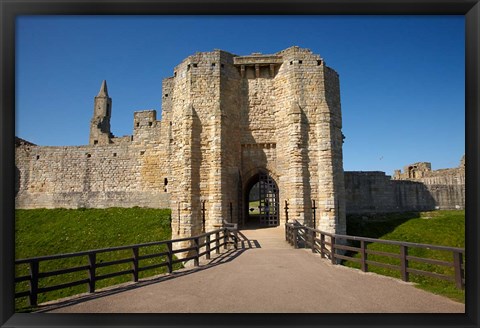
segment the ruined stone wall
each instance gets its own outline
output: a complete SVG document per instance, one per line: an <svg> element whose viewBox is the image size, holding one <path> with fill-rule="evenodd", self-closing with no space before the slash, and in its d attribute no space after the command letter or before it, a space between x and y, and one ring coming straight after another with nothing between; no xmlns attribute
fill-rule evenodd
<svg viewBox="0 0 480 328"><path fill-rule="evenodd" d="M445 169L431 170L431 164L427 162L416 163L408 165L404 167L404 173L400 170L395 170L394 177L394 181L412 181L424 184L435 201L435 209L461 209L465 208L465 156L463 156L458 167Z"/></svg>
<svg viewBox="0 0 480 328"><path fill-rule="evenodd" d="M392 179L383 172L345 172L346 210L348 214L364 214L396 212L415 211L423 211L439 209L461 209L465 207L465 194L464 171L458 168L433 171L429 176L414 180L404 180Z"/></svg>
<svg viewBox="0 0 480 328"><path fill-rule="evenodd" d="M97 208L114 207L131 207L135 206L159 208L169 207L169 194L164 190L167 170L164 160L167 156L164 144L152 141L160 139L158 126L159 122L154 120L155 116L155 111L140 112L151 118L152 126L147 122L142 122L143 126L136 129L134 141L126 137L119 138L119 142L114 142L107 145L91 145L71 147L61 147L39 146L28 144L18 145L15 150L18 192L16 196L16 208L50 208L63 207L68 208L91 207Z"/></svg>

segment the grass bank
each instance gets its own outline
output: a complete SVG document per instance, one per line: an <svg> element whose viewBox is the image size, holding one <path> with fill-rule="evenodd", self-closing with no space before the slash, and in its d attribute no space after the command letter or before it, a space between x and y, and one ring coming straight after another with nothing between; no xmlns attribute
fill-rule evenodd
<svg viewBox="0 0 480 328"><path fill-rule="evenodd" d="M359 216L351 216L347 218L347 234L382 239L465 248L465 211L437 211L414 213L391 214L371 218ZM433 293L443 295L460 302L465 302L465 291L456 289L454 283L433 278L410 274L410 281L416 283L418 287ZM408 254L414 256L425 257L452 262L452 253L422 249L412 249ZM411 267L416 269L451 275L453 274L453 268L412 262ZM398 247L373 243L368 245L368 249L386 252L399 253ZM400 272L370 265L369 271L384 275L400 278ZM377 255L369 255L369 260L390 264L399 265L399 260ZM344 265L355 268L360 268L359 264L351 261L344 261Z"/></svg>
<svg viewBox="0 0 480 328"><path fill-rule="evenodd" d="M160 209L132 208L110 208L106 209L50 209L16 210L15 227L15 258L19 259L97 249L171 239L170 216L170 210ZM51 271L63 268L89 264L86 257L41 262L40 271ZM39 303L69 296L87 291L87 286L81 285L75 287L39 294ZM77 272L58 276L41 279L39 287L45 287L87 278L87 272ZM131 252L127 250L110 253L100 254L96 261L102 262L131 257ZM103 280L97 282L96 289L132 280L130 275L125 275ZM96 273L101 274L130 269L130 263L126 263L108 267L98 268ZM140 272L140 278L164 273L167 269L164 267ZM20 298L16 300L16 311L28 309L28 303L27 298ZM28 265L18 265L16 269L16 276L28 274ZM163 251L164 246L155 246L148 249L146 253L153 253ZM28 282L16 285L16 292L28 290ZM155 264L159 260L147 259L141 265Z"/></svg>

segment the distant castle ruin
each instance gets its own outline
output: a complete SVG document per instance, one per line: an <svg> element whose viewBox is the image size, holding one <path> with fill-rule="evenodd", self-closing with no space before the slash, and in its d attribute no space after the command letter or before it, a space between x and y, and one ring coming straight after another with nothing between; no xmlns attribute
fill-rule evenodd
<svg viewBox="0 0 480 328"><path fill-rule="evenodd" d="M396 212L417 211L424 211L440 209L465 209L465 156L463 156L458 167L435 170L431 170L431 163L427 162L416 163L405 166L403 174L400 170L395 170L393 177L388 176L383 172L345 172L346 204L347 214L362 214Z"/></svg>
<svg viewBox="0 0 480 328"><path fill-rule="evenodd" d="M316 227L327 232L346 233L346 213L363 213L464 207L464 165L445 171L432 171L427 163L395 173L393 180L382 172L344 172L342 154L343 138L338 74L326 65L323 59L306 48L292 47L271 55L255 53L247 56L237 56L221 50L193 54L174 68L173 76L163 80L161 121L157 119L155 110L136 111L133 118L133 132L132 136L116 137L111 132L112 103L105 80L95 98L88 145L60 147L38 146L22 139L16 138L16 208L143 207L172 209L172 238L194 235L221 225L223 220L246 224L249 218L249 192L255 185L260 193L260 223L269 227L285 223L283 208L285 201L289 208L289 218L313 226L312 200L316 200L317 212Z"/></svg>

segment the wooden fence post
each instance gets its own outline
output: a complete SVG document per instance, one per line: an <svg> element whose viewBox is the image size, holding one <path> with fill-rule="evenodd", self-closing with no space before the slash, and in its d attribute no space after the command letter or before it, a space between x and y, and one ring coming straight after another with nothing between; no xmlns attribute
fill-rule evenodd
<svg viewBox="0 0 480 328"><path fill-rule="evenodd" d="M224 249L228 249L227 248L229 233L227 228L224 228Z"/></svg>
<svg viewBox="0 0 480 328"><path fill-rule="evenodd" d="M297 239L298 235L298 230L294 225L293 230L293 245L296 250L298 247Z"/></svg>
<svg viewBox="0 0 480 328"><path fill-rule="evenodd" d="M286 225L286 238L287 242L291 245L293 245L291 235L292 234L290 226Z"/></svg>
<svg viewBox="0 0 480 328"><path fill-rule="evenodd" d="M408 263L407 258L406 258L408 254L408 250L407 246L403 245L400 245L400 254L401 268L401 272L402 280L408 282L409 280L409 274L407 270L408 268Z"/></svg>
<svg viewBox="0 0 480 328"><path fill-rule="evenodd" d="M206 259L210 259L211 258L210 249L210 235L207 235L206 238L206 242L205 240L206 246Z"/></svg>
<svg viewBox="0 0 480 328"><path fill-rule="evenodd" d="M215 253L218 254L220 253L219 247L220 249L220 234L221 233L217 232L215 234L215 244L216 246Z"/></svg>
<svg viewBox="0 0 480 328"><path fill-rule="evenodd" d="M312 241L311 248L311 249L314 254L316 250L315 241L316 236L316 232L317 231L313 230L311 232L311 243Z"/></svg>
<svg viewBox="0 0 480 328"><path fill-rule="evenodd" d="M285 202L285 208L284 206L285 212L285 222L288 223L288 211L289 207L288 209L288 203L286 199Z"/></svg>
<svg viewBox="0 0 480 328"><path fill-rule="evenodd" d="M234 245L234 249L238 249L238 231L236 228L233 233Z"/></svg>
<svg viewBox="0 0 480 328"><path fill-rule="evenodd" d="M38 284L39 266L39 262L35 260L31 262L30 263L30 291L29 300L30 306L37 306L38 300Z"/></svg>
<svg viewBox="0 0 480 328"><path fill-rule="evenodd" d="M167 253L168 272L171 273L173 272L173 250L172 241L168 241L167 243L168 255Z"/></svg>
<svg viewBox="0 0 480 328"><path fill-rule="evenodd" d="M364 240L362 240L360 241L361 247L361 269L363 272L367 272L368 270L368 264L366 263L367 259L366 246L366 244Z"/></svg>
<svg viewBox="0 0 480 328"><path fill-rule="evenodd" d="M199 266L199 255L200 251L199 246L199 238L197 237L198 238L194 238L194 244L196 254L194 260L194 266Z"/></svg>
<svg viewBox="0 0 480 328"><path fill-rule="evenodd" d="M331 239L331 262L334 266L336 264L335 251L335 237L332 236Z"/></svg>
<svg viewBox="0 0 480 328"><path fill-rule="evenodd" d="M463 276L462 264L463 260L462 253L453 251L454 260L455 278L456 288L460 289L464 289Z"/></svg>
<svg viewBox="0 0 480 328"><path fill-rule="evenodd" d="M320 235L320 250L321 258L325 258L325 236L322 232Z"/></svg>
<svg viewBox="0 0 480 328"><path fill-rule="evenodd" d="M313 228L316 229L316 210L317 208L315 204L315 200L312 200L313 206L312 204L313 216Z"/></svg>
<svg viewBox="0 0 480 328"><path fill-rule="evenodd" d="M132 248L133 256L133 280L134 282L138 282L139 278L139 258L138 260L139 254L139 249L138 247L134 247Z"/></svg>
<svg viewBox="0 0 480 328"><path fill-rule="evenodd" d="M94 293L95 289L95 283L96 279L95 275L96 267L96 253L90 253L89 255L88 253L89 263L89 291L90 293Z"/></svg>
<svg viewBox="0 0 480 328"><path fill-rule="evenodd" d="M207 201L203 200L202 203L202 228L203 232L206 232L205 221L206 223L205 213L206 211L205 206L205 202Z"/></svg>

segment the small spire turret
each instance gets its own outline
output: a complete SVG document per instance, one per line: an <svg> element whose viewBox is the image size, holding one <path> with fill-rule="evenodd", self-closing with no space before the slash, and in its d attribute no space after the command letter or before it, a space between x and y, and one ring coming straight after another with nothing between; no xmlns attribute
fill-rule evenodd
<svg viewBox="0 0 480 328"><path fill-rule="evenodd" d="M90 124L90 138L89 145L100 145L109 144L113 136L110 130L110 123L111 113L112 99L108 95L106 80L103 80L100 90L98 94L94 99L94 106L93 117Z"/></svg>
<svg viewBox="0 0 480 328"><path fill-rule="evenodd" d="M100 90L97 96L98 97L108 97L108 92L106 80L103 80Z"/></svg>

